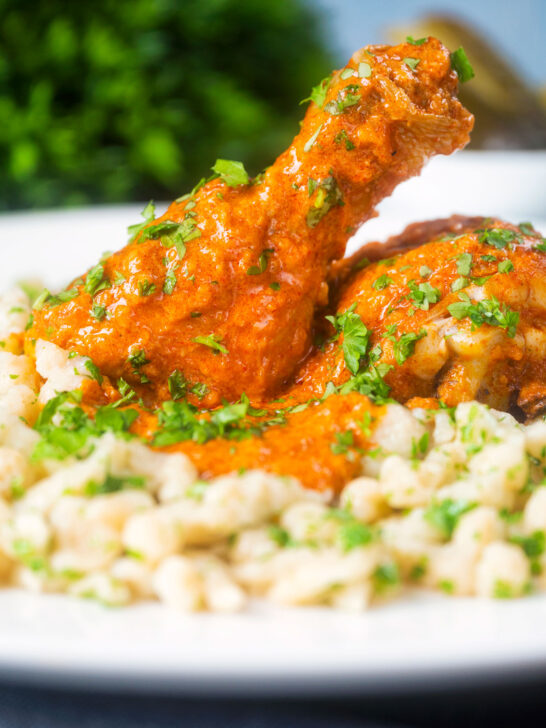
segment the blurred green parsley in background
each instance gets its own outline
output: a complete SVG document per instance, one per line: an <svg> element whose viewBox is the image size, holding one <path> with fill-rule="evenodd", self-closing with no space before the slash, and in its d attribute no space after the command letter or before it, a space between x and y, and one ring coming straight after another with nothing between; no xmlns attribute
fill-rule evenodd
<svg viewBox="0 0 546 728"><path fill-rule="evenodd" d="M0 0L0 209L173 198L190 188L202 176L207 175L216 157L239 159L254 173L273 160L297 130L297 121L304 113L297 103L314 83L328 72L334 63L325 46L316 16L299 0L39 0Z"/></svg>

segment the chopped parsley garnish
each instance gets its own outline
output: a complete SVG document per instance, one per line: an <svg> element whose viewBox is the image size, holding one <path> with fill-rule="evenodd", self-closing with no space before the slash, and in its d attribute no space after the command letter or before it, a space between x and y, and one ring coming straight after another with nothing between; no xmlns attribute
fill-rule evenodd
<svg viewBox="0 0 546 728"><path fill-rule="evenodd" d="M90 270L85 281L85 291L92 297L100 291L104 291L106 288L110 288L110 282L104 274L104 267L100 262Z"/></svg>
<svg viewBox="0 0 546 728"><path fill-rule="evenodd" d="M428 266L424 265L420 267L419 274L422 278L427 278L432 272L432 271Z"/></svg>
<svg viewBox="0 0 546 728"><path fill-rule="evenodd" d="M355 148L354 144L349 138L346 131L343 129L339 132L338 132L334 138L334 142L338 144L344 143L347 151L349 151Z"/></svg>
<svg viewBox="0 0 546 728"><path fill-rule="evenodd" d="M411 70L415 70L418 65L421 61L421 59L407 57L403 59L403 61Z"/></svg>
<svg viewBox="0 0 546 728"><path fill-rule="evenodd" d="M351 68L347 67L347 68L343 69L340 74L340 79L345 80L355 75L355 70Z"/></svg>
<svg viewBox="0 0 546 728"><path fill-rule="evenodd" d="M429 306L439 301L440 297L440 290L431 286L429 283L425 282L417 285L415 281L409 281L408 286L411 292L408 294L407 298L413 300L418 309L429 310Z"/></svg>
<svg viewBox="0 0 546 728"><path fill-rule="evenodd" d="M394 587L400 583L400 573L397 565L393 562L389 563L383 564L376 568L373 574L373 579L375 590L378 594L380 594Z"/></svg>
<svg viewBox="0 0 546 728"><path fill-rule="evenodd" d="M508 337L514 338L519 320L519 313L511 310L504 304L500 304L498 300L493 295L491 299L483 299L473 303L467 293L459 293L460 302L451 304L447 307L450 314L459 320L467 317L472 321L473 327L478 327L484 324L500 327L506 329Z"/></svg>
<svg viewBox="0 0 546 728"><path fill-rule="evenodd" d="M198 336L192 339L193 342L201 344L208 347L212 349L217 353L228 354L228 350L221 342L221 338L216 334L211 334L206 336Z"/></svg>
<svg viewBox="0 0 546 728"><path fill-rule="evenodd" d="M174 266L168 269L166 274L164 283L163 288L163 292L168 295L170 295L174 292L175 286L176 288L177 279Z"/></svg>
<svg viewBox="0 0 546 728"><path fill-rule="evenodd" d="M84 366L93 380L97 381L99 385L102 385L103 379L99 369L95 363L90 359L85 359Z"/></svg>
<svg viewBox="0 0 546 728"><path fill-rule="evenodd" d="M201 236L201 230L197 228L195 219L196 213L191 209L185 213L183 221L181 223L169 220L164 220L154 225L147 227L140 235L139 244L149 239L161 239L161 244L167 248L176 247L177 252L180 259L184 257L186 250L185 244Z"/></svg>
<svg viewBox="0 0 546 728"><path fill-rule="evenodd" d="M258 266L250 266L247 270L247 275L257 275L262 274L266 271L270 254L274 253L274 249L270 248L266 248L260 255L258 261Z"/></svg>
<svg viewBox="0 0 546 728"><path fill-rule="evenodd" d="M427 42L427 38L426 37L418 39L414 39L411 35L406 37L406 42L412 45L416 46L420 46L426 43Z"/></svg>
<svg viewBox="0 0 546 728"><path fill-rule="evenodd" d="M51 306L57 306L63 303L68 302L78 296L78 289L75 287L70 289L63 291L56 295L51 294L48 289L44 289L34 302L33 309L38 311L42 310L46 303Z"/></svg>
<svg viewBox="0 0 546 728"><path fill-rule="evenodd" d="M222 180L227 185L231 187L235 187L249 184L250 179L242 163L237 161L221 159L217 159L212 169Z"/></svg>
<svg viewBox="0 0 546 728"><path fill-rule="evenodd" d="M335 443L331 443L330 446L332 453L336 455L341 454L346 454L353 445L354 443L354 437L352 431L348 430L344 432L335 433Z"/></svg>
<svg viewBox="0 0 546 728"><path fill-rule="evenodd" d="M514 266L512 262L510 260L506 259L504 260L499 262L497 268L499 273L508 273L514 270Z"/></svg>
<svg viewBox="0 0 546 728"><path fill-rule="evenodd" d="M129 437L128 430L138 416L138 411L131 409L121 410L115 409L113 405L98 408L93 421L79 405L82 397L81 391L60 393L46 404L39 416L34 428L41 435L41 439L36 445L32 455L32 460L37 461L47 458L62 459L80 452L90 444L90 440L108 432L113 432L120 436Z"/></svg>
<svg viewBox="0 0 546 728"><path fill-rule="evenodd" d="M428 451L430 435L426 431L418 440L412 439L411 454L411 459L414 461L419 460L422 456L426 455Z"/></svg>
<svg viewBox="0 0 546 728"><path fill-rule="evenodd" d="M372 73L372 69L369 63L365 62L360 62L358 66L358 76L361 78L368 78L370 77Z"/></svg>
<svg viewBox="0 0 546 728"><path fill-rule="evenodd" d="M481 255L480 257L483 261L488 262L497 262L498 259L493 255Z"/></svg>
<svg viewBox="0 0 546 728"><path fill-rule="evenodd" d="M187 382L182 373L178 370L174 370L168 379L168 386L169 392L173 400L178 400L183 398L187 392Z"/></svg>
<svg viewBox="0 0 546 728"><path fill-rule="evenodd" d="M309 96L301 101L300 105L310 101L314 102L318 107L322 107L326 98L328 88L332 78L332 73L330 75L321 80L317 85L313 87L311 91Z"/></svg>
<svg viewBox="0 0 546 728"><path fill-rule="evenodd" d="M414 352L416 342L428 335L427 334L426 330L422 328L419 333L410 332L401 335L400 338L394 341L394 353L395 359L398 365L402 365L408 357L412 356Z"/></svg>
<svg viewBox="0 0 546 728"><path fill-rule="evenodd" d="M342 550L346 552L350 551L355 548L366 546L372 542L374 537L373 531L369 526L354 519L351 519L341 525L337 534L337 540Z"/></svg>
<svg viewBox="0 0 546 728"><path fill-rule="evenodd" d="M457 257L457 270L460 275L465 276L471 275L470 274L472 266L472 255L469 253L463 253Z"/></svg>
<svg viewBox="0 0 546 728"><path fill-rule="evenodd" d="M476 507L477 504L462 500L455 501L451 499L447 499L438 503L430 505L426 510L423 517L432 525L440 531L442 535L446 540L450 538L461 516Z"/></svg>
<svg viewBox="0 0 546 728"><path fill-rule="evenodd" d="M324 124L320 124L317 128L315 132L313 134L304 145L304 152L309 152L312 147L317 139L323 125Z"/></svg>
<svg viewBox="0 0 546 728"><path fill-rule="evenodd" d="M149 201L141 213L141 215L144 219L144 222L135 224L128 227L127 231L129 235L128 243L133 242L140 232L154 219L155 215L155 206L153 201Z"/></svg>
<svg viewBox="0 0 546 728"><path fill-rule="evenodd" d="M540 557L544 552L546 544L546 540L544 531L535 531L531 536L521 536L517 535L511 536L509 540L522 548L527 556L532 559Z"/></svg>
<svg viewBox="0 0 546 728"><path fill-rule="evenodd" d="M145 487L145 479L141 476L130 476L118 477L108 473L102 482L90 481L86 484L84 491L85 495L90 497L118 492L127 489L141 489Z"/></svg>
<svg viewBox="0 0 546 728"><path fill-rule="evenodd" d="M475 74L473 69L463 48L464 47L460 47L450 55L451 62L451 66L458 76L461 83L464 83L474 78Z"/></svg>
<svg viewBox="0 0 546 728"><path fill-rule="evenodd" d="M338 333L343 333L343 338L342 349L346 366L350 370L352 374L356 374L359 370L361 358L365 357L368 349L371 332L367 328L362 321L359 315L354 310L357 304L353 304L349 309L342 313L334 316L326 316L326 318L334 327Z"/></svg>
<svg viewBox="0 0 546 728"><path fill-rule="evenodd" d="M218 438L233 440L240 440L261 434L266 428L275 424L279 424L279 416L276 412L271 419L258 422L251 422L246 417L252 414L252 409L247 399L237 403L229 404L206 413L200 413L198 408L183 400L164 402L158 412L159 429L154 436L153 445L162 447L179 442L191 440L199 444Z"/></svg>
<svg viewBox="0 0 546 728"><path fill-rule="evenodd" d="M145 350L139 349L130 353L128 357L128 361L131 365L133 370L133 374L140 378L141 383L145 384L150 382L148 377L140 371L142 367L150 363L146 356Z"/></svg>
<svg viewBox="0 0 546 728"><path fill-rule="evenodd" d="M280 290L281 286L282 285L278 282L274 282L276 281L269 283L269 286L272 290L276 291Z"/></svg>
<svg viewBox="0 0 546 728"><path fill-rule="evenodd" d="M281 548L284 548L295 545L294 541L287 530L277 525L270 525L267 530L269 538L278 546Z"/></svg>
<svg viewBox="0 0 546 728"><path fill-rule="evenodd" d="M451 285L451 290L452 292L456 292L463 289L464 288L469 285L469 280L465 277L458 277Z"/></svg>
<svg viewBox="0 0 546 728"><path fill-rule="evenodd" d="M381 363L376 365L370 365L368 369L359 372L345 383L339 389L339 394L345 394L354 391L369 397L373 401L378 404L385 404L389 399L390 387L383 379L393 367L385 363ZM368 358L372 358L373 349Z"/></svg>
<svg viewBox="0 0 546 728"><path fill-rule="evenodd" d="M393 281L387 274L383 274L376 279L372 284L372 287L376 290L383 290L391 285Z"/></svg>
<svg viewBox="0 0 546 728"><path fill-rule="evenodd" d="M523 222L518 225L519 229L522 233L531 237L538 237L538 233L534 229L532 223L528 222Z"/></svg>
<svg viewBox="0 0 546 728"><path fill-rule="evenodd" d="M351 84L340 90L335 100L328 102L323 110L332 115L340 115L347 109L357 104L360 100L360 87L356 84Z"/></svg>
<svg viewBox="0 0 546 728"><path fill-rule="evenodd" d="M106 307L102 305L93 304L91 311L92 316L99 321L102 321L106 317L107 311Z"/></svg>
<svg viewBox="0 0 546 728"><path fill-rule="evenodd" d="M492 246L498 249L504 249L510 243L517 239L517 235L513 231L503 228L492 228L479 231L479 241Z"/></svg>
<svg viewBox="0 0 546 728"><path fill-rule="evenodd" d="M317 183L315 199L312 207L308 210L306 218L307 225L313 229L320 221L333 207L344 204L342 194L333 175L331 175Z"/></svg>
<svg viewBox="0 0 546 728"><path fill-rule="evenodd" d="M33 307L34 310L38 311L42 310L46 302L51 295L48 289L44 289L38 296L34 302Z"/></svg>
<svg viewBox="0 0 546 728"><path fill-rule="evenodd" d="M138 285L139 295L142 297L146 297L152 295L156 290L156 285L147 280L139 281Z"/></svg>

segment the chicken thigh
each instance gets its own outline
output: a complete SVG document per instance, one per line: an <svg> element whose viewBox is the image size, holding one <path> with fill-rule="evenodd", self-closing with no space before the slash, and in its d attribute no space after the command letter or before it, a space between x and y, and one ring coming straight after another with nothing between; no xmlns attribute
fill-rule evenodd
<svg viewBox="0 0 546 728"><path fill-rule="evenodd" d="M321 396L329 382L345 391L357 390L379 401L389 396L399 401L419 404L420 398L438 398L450 406L473 399L530 419L546 408L546 242L529 224L513 225L497 220L455 218L416 226L386 244L393 257L367 264L361 253L342 263L338 271L336 313L328 317L329 338L320 351L305 363L290 394L300 401L312 396ZM377 255L377 245L364 253Z"/></svg>

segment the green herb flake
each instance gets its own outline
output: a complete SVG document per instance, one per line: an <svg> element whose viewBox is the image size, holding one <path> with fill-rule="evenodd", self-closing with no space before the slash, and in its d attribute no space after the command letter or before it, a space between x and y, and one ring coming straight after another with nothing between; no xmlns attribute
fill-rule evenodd
<svg viewBox="0 0 546 728"><path fill-rule="evenodd" d="M341 549L345 552L349 552L355 548L359 548L369 545L373 540L373 533L370 526L353 519L341 525L337 534L337 540Z"/></svg>
<svg viewBox="0 0 546 728"><path fill-rule="evenodd" d="M398 365L402 365L414 352L416 343L421 339L427 336L427 331L423 328L417 333L410 332L401 335L394 343L394 351L395 359Z"/></svg>
<svg viewBox="0 0 546 728"><path fill-rule="evenodd" d="M163 288L163 292L167 295L172 295L177 283L177 279L176 274L174 268L170 268L166 274L164 283Z"/></svg>
<svg viewBox="0 0 546 728"><path fill-rule="evenodd" d="M228 350L221 342L221 338L216 334L213 334L205 336L198 336L192 339L193 342L201 344L210 348L216 353L228 354Z"/></svg>
<svg viewBox="0 0 546 728"><path fill-rule="evenodd" d="M370 77L372 73L372 69L369 63L365 62L360 62L358 66L358 76L363 79L368 78Z"/></svg>
<svg viewBox="0 0 546 728"><path fill-rule="evenodd" d="M153 201L149 201L141 213L141 215L144 219L144 222L135 224L128 227L127 230L129 237L128 241L129 243L133 242L140 232L151 222L152 222L155 216L155 206Z"/></svg>
<svg viewBox="0 0 546 728"><path fill-rule="evenodd" d="M145 384L150 382L148 377L140 371L142 367L150 363L146 356L145 350L141 349L137 349L129 353L128 359L128 363L132 366L133 374L139 377L141 383Z"/></svg>
<svg viewBox="0 0 546 728"><path fill-rule="evenodd" d="M301 101L300 105L305 103L308 101L312 101L320 108L322 107L326 98L329 86L332 79L332 73L330 75L321 80L316 86L312 88L310 95Z"/></svg>
<svg viewBox="0 0 546 728"><path fill-rule="evenodd" d="M324 108L326 112L334 116L342 114L347 109L357 104L360 100L360 87L355 84L351 84L340 90L335 100L328 102Z"/></svg>
<svg viewBox="0 0 546 728"><path fill-rule="evenodd" d="M415 70L418 65L421 61L421 59L414 58L410 57L407 57L403 59L403 61L411 70Z"/></svg>
<svg viewBox="0 0 546 728"><path fill-rule="evenodd" d="M504 260L499 262L497 268L499 273L503 273L505 274L510 272L514 270L514 266L512 262L510 260L506 259Z"/></svg>
<svg viewBox="0 0 546 728"><path fill-rule="evenodd" d="M454 281L452 282L451 287L451 291L454 292L461 290L469 285L469 281L467 278L463 277L459 277Z"/></svg>
<svg viewBox="0 0 546 728"><path fill-rule="evenodd" d="M433 504L428 507L424 514L424 518L439 531L446 540L450 539L457 524L461 516L476 507L477 504L462 500L457 500L447 499L437 503Z"/></svg>
<svg viewBox="0 0 546 728"><path fill-rule="evenodd" d="M305 153L309 152L315 143L322 128L323 124L320 124L312 135L305 144L303 149Z"/></svg>
<svg viewBox="0 0 546 728"><path fill-rule="evenodd" d="M465 276L471 275L470 274L472 266L472 255L469 253L463 253L457 257L457 270L460 275Z"/></svg>
<svg viewBox="0 0 546 728"><path fill-rule="evenodd" d="M414 39L411 35L406 37L406 42L412 45L416 46L420 46L426 43L428 39L426 37L418 39Z"/></svg>
<svg viewBox="0 0 546 728"><path fill-rule="evenodd" d="M91 312L92 316L99 321L101 321L105 319L107 312L106 306L95 304L92 305Z"/></svg>
<svg viewBox="0 0 546 728"><path fill-rule="evenodd" d="M138 283L139 296L146 297L152 295L156 290L156 285L152 283L147 280L145 280Z"/></svg>
<svg viewBox="0 0 546 728"><path fill-rule="evenodd" d="M102 290L108 289L111 285L109 280L104 274L104 266L100 263L90 269L87 275L84 287L84 290L92 297Z"/></svg>
<svg viewBox="0 0 546 728"><path fill-rule="evenodd" d="M407 298L413 300L418 308L422 310L429 310L430 304L433 304L439 301L441 294L439 289L432 287L428 282L420 283L417 285L415 281L409 281L408 286L410 289L410 294L408 294Z"/></svg>
<svg viewBox="0 0 546 728"><path fill-rule="evenodd" d="M334 138L334 143L339 144L344 143L347 151L352 151L355 147L354 143L349 139L346 131L343 129L339 132L338 132Z"/></svg>
<svg viewBox="0 0 546 728"><path fill-rule="evenodd" d="M394 562L390 562L377 567L373 574L373 582L376 593L381 594L397 586L400 582L401 578L398 566Z"/></svg>
<svg viewBox="0 0 546 728"><path fill-rule="evenodd" d="M475 75L474 71L464 50L463 47L460 47L450 55L452 69L456 72L461 83L464 83L472 79Z"/></svg>
<svg viewBox="0 0 546 728"><path fill-rule="evenodd" d="M286 548L295 545L292 538L287 530L277 525L271 524L267 530L268 536L277 546L281 548Z"/></svg>
<svg viewBox="0 0 546 728"><path fill-rule="evenodd" d="M508 244L516 240L517 236L513 231L503 228L492 228L479 231L479 242L492 246L498 249L502 249L506 248Z"/></svg>
<svg viewBox="0 0 546 728"><path fill-rule="evenodd" d="M535 230L531 222L523 222L518 225L519 230L525 235L532 237L538 237L539 235Z"/></svg>
<svg viewBox="0 0 546 728"><path fill-rule="evenodd" d="M460 302L450 304L447 308L450 314L459 320L467 317L472 321L473 327L478 327L484 324L500 327L506 329L508 337L513 338L516 332L517 326L519 322L519 313L511 310L505 304L501 304L494 296L490 299L483 299L474 303L470 299L467 293L459 293Z"/></svg>
<svg viewBox="0 0 546 728"><path fill-rule="evenodd" d="M174 370L168 379L168 388L171 396L174 401L181 399L186 395L187 389L187 382L182 373L178 370Z"/></svg>
<svg viewBox="0 0 546 728"><path fill-rule="evenodd" d="M334 177L332 175L317 183L314 205L307 212L306 220L307 224L310 228L314 228L321 220L333 207L344 204L342 193Z"/></svg>
<svg viewBox="0 0 546 728"><path fill-rule="evenodd" d="M258 266L252 266L247 269L247 275L258 275L263 274L266 270L268 265L269 257L274 253L274 249L268 248L263 250L259 257L258 262Z"/></svg>
<svg viewBox="0 0 546 728"><path fill-rule="evenodd" d="M335 433L335 443L330 443L330 448L333 454L337 455L342 454L346 454L353 445L354 443L354 437L352 431L348 430L348 431L337 433Z"/></svg>
<svg viewBox="0 0 546 728"><path fill-rule="evenodd" d="M101 386L103 382L103 378L97 365L90 359L86 359L84 363L84 367L86 368L90 375L92 379L96 381Z"/></svg>
<svg viewBox="0 0 546 728"><path fill-rule="evenodd" d="M376 290L383 290L390 286L393 282L392 278L390 278L387 274L383 274L376 279L372 284L372 287Z"/></svg>
<svg viewBox="0 0 546 728"><path fill-rule="evenodd" d="M231 187L235 187L249 184L250 179L242 163L238 161L227 160L223 159L217 159L212 169L222 180L227 185Z"/></svg>
<svg viewBox="0 0 546 728"><path fill-rule="evenodd" d="M358 314L354 312L355 304L344 312L333 316L326 316L326 318L334 327L337 333L343 333L343 338L342 349L346 366L352 374L356 374L359 370L361 358L365 357L368 349L371 333L364 324Z"/></svg>
<svg viewBox="0 0 546 728"><path fill-rule="evenodd" d="M523 550L528 558L532 559L540 557L544 553L546 542L544 531L534 531L530 536L523 536L515 535L509 538L510 542L519 545Z"/></svg>

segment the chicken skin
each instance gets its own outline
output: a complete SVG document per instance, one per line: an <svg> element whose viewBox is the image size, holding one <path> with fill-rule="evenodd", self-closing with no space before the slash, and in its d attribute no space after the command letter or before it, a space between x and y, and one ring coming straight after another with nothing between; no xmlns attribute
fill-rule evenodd
<svg viewBox="0 0 546 728"><path fill-rule="evenodd" d="M433 154L449 154L467 143L474 118L457 101L457 75L451 67L449 51L435 38L422 43L371 47L358 51L346 66L316 87L300 131L289 148L261 175L250 181L241 164L218 160L213 179L171 204L164 216L154 220L152 209L128 246L110 256L58 295L40 300L27 339L29 349L39 337L91 358L102 374L115 382L121 377L135 387L148 405L171 399L174 388L200 407L217 407L223 400L236 401L244 392L253 400L263 401L276 395L311 349L313 316L328 300L327 270L332 261L343 257L346 242L355 229L374 214L374 206L400 182L418 173ZM363 294L355 280L344 297ZM382 304L378 302L372 308L377 314Z"/></svg>
<svg viewBox="0 0 546 728"><path fill-rule="evenodd" d="M304 364L291 394L299 400L321 395L329 381L347 392L353 388L378 400L390 396L401 402L435 397L450 405L474 399L530 419L546 408L546 242L528 223L515 226L495 219L454 219L410 227L409 231L386 244L393 257L362 266L362 254L343 262L338 272L336 314L328 317L330 341ZM426 242L427 227L432 234L430 242ZM377 246L363 253L376 253Z"/></svg>

